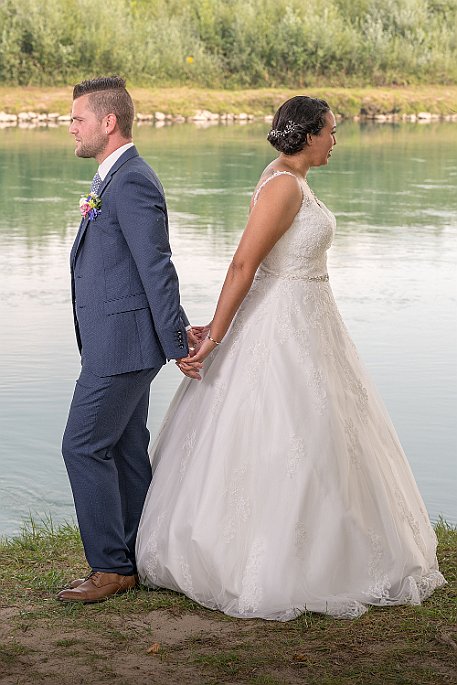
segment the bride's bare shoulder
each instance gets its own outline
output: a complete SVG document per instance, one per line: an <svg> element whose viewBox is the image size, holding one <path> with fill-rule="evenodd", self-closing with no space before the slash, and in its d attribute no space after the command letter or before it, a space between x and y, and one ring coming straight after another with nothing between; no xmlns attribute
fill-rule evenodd
<svg viewBox="0 0 457 685"><path fill-rule="evenodd" d="M286 191L287 194L298 194L302 195L302 191L300 181L296 174L287 169L277 166L269 165L262 173L254 190L250 204L250 209L252 209L256 204L260 194L266 186L270 186L270 181L277 178L284 179L283 183L281 183L281 192Z"/></svg>

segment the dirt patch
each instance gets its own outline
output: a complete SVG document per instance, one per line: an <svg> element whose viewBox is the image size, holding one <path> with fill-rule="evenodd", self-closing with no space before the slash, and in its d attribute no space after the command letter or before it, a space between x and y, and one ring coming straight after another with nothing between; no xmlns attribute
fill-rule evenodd
<svg viewBox="0 0 457 685"><path fill-rule="evenodd" d="M255 620L241 621L203 610L187 611L161 609L140 613L115 611L111 614L106 602L106 612L95 606L80 607L75 613L57 606L52 620L9 607L1 609L0 685L71 685L115 683L122 685L206 685L250 683L256 685L384 685L389 683L449 685L454 684L452 662L454 635L444 642L438 634L419 657L404 638L397 645L397 635L380 636L376 631L369 640L365 633L368 623L365 619L354 622L337 622L320 617L283 624ZM396 615L401 621L403 609Z"/></svg>
<svg viewBox="0 0 457 685"><path fill-rule="evenodd" d="M31 624L23 620L16 608L1 609L0 682L4 685L17 685L33 683L46 683L59 685L115 682L127 685L140 683L179 685L217 682L212 678L206 679L196 659L197 653L215 653L228 644L235 644L252 631L248 623L242 630L232 622L195 614L176 615L167 610L158 610L141 615L113 616L100 615L90 609L79 627L73 620L69 626L66 620L56 620L51 626L48 619L36 620ZM152 644L156 649L148 654Z"/></svg>

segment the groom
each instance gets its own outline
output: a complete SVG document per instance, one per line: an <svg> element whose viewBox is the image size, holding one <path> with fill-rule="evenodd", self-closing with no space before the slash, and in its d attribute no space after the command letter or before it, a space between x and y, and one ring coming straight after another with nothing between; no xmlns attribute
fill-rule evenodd
<svg viewBox="0 0 457 685"><path fill-rule="evenodd" d="M154 172L139 155L132 142L133 104L122 78L110 77L84 81L74 87L70 132L74 136L76 157L95 158L99 165L87 198L81 201L82 220L71 253L71 277L74 320L82 367L76 386L63 439L62 450L73 493L79 526L87 560L92 570L88 578L76 580L58 594L58 600L69 602L96 602L134 587L137 582L135 559L135 538L144 501L151 479L151 469L148 453L149 432L146 427L150 383L167 360L176 359L184 373L192 376L196 370L179 361L188 354L188 322L180 303L177 275L170 259L167 212L162 186Z"/></svg>

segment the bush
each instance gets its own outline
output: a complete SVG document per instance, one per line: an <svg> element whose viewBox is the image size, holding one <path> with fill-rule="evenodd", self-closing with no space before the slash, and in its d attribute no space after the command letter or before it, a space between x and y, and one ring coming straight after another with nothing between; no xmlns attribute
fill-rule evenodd
<svg viewBox="0 0 457 685"><path fill-rule="evenodd" d="M60 85L98 74L120 73L138 85L198 85L208 87L229 87L347 85L382 85L420 83L455 83L457 79L457 0L273 0L111 0L107 4L76 0L0 0L0 83L25 85Z"/></svg>

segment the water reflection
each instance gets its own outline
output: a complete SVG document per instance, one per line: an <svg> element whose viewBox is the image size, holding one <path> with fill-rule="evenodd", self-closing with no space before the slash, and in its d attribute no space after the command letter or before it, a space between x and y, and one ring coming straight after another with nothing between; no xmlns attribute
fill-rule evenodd
<svg viewBox="0 0 457 685"><path fill-rule="evenodd" d="M339 125L338 144L330 166L310 174L312 188L338 216L338 235L329 256L333 288L348 327L379 386L396 425L432 517L444 514L449 521L457 522L455 449L456 363L455 278L457 212L455 124L360 126L352 123ZM51 513L59 520L72 515L71 497L60 455L60 439L78 366L69 299L68 254L77 229L79 195L86 191L95 168L94 161L75 159L69 134L62 128L30 130L7 129L0 132L0 263L1 358L0 533L14 533L26 512ZM172 242L186 308L193 321L201 323L209 319L225 270L245 222L250 194L263 167L273 158L274 152L265 141L267 127L261 123L242 127L215 127L200 129L185 125L159 129L140 127L135 132L135 140L142 154L156 169L166 189L171 218ZM150 427L155 432L169 400L180 379L174 365L169 365L152 385Z"/></svg>

